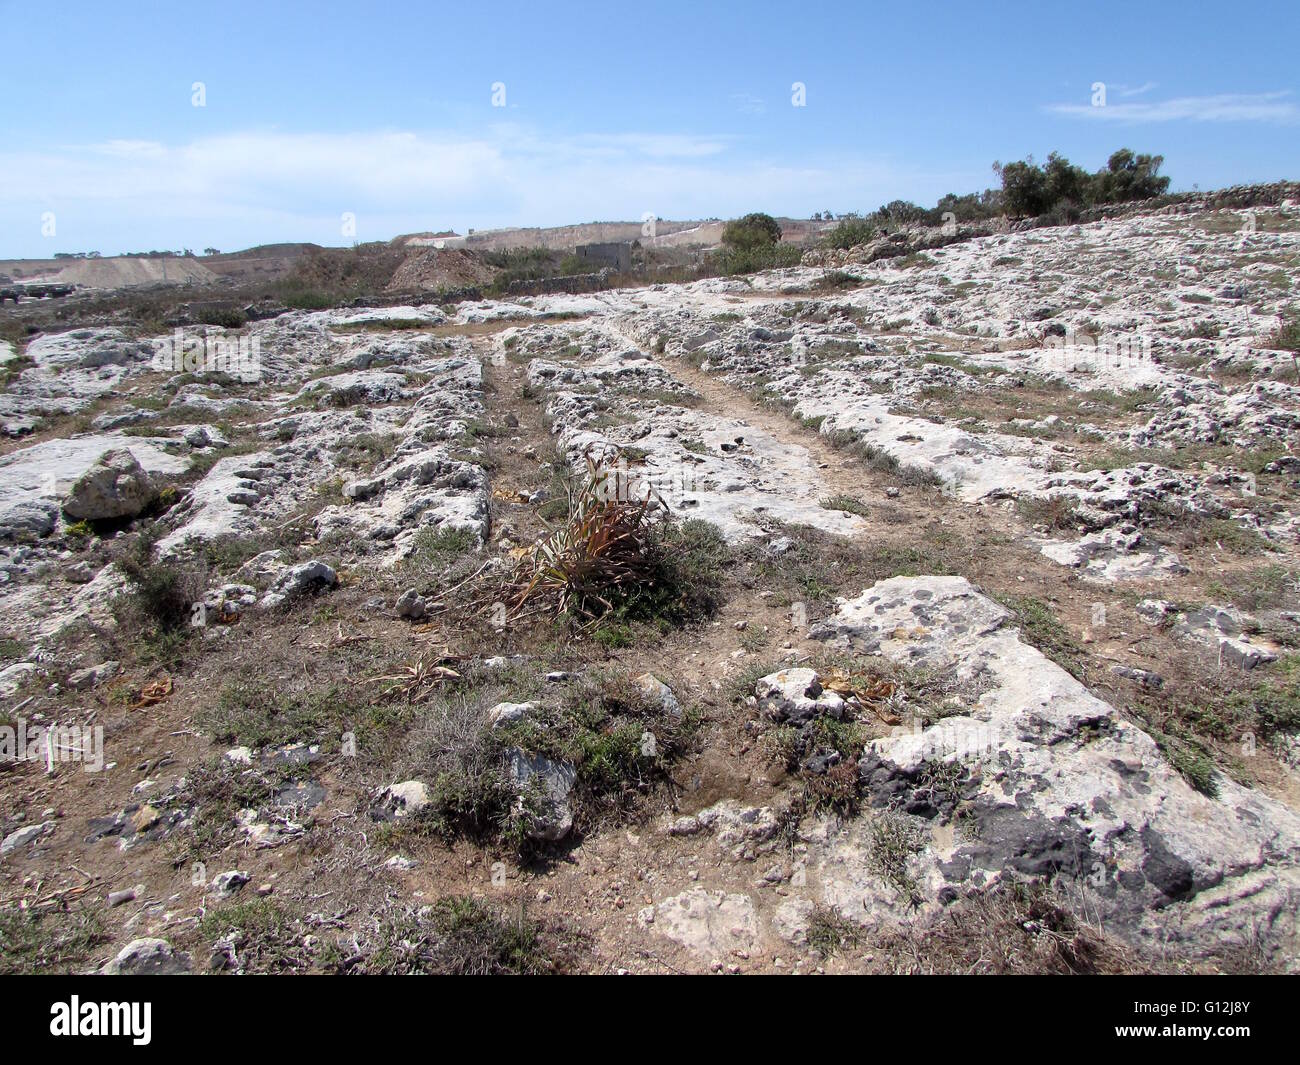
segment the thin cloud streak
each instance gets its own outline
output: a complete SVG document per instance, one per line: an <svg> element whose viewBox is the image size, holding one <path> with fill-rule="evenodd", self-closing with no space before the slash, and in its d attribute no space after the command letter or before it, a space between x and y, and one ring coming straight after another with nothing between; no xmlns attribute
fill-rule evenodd
<svg viewBox="0 0 1300 1065"><path fill-rule="evenodd" d="M1108 103L1102 106L1083 104L1053 104L1046 107L1048 112L1098 121L1149 123L1180 121L1211 122L1257 122L1290 123L1300 118L1300 109L1290 98L1290 90L1255 94L1227 94L1181 97L1160 101L1125 103Z"/></svg>

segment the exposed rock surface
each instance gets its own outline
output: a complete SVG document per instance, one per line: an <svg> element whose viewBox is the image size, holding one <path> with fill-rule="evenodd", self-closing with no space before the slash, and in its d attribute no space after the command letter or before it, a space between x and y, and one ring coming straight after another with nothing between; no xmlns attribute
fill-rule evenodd
<svg viewBox="0 0 1300 1065"><path fill-rule="evenodd" d="M271 895L292 914L292 965L362 965L383 904L453 890L489 900L522 897L541 920L560 911L631 968L723 969L866 965L866 953L819 954L835 921L918 936L979 894L1013 880L1053 881L1082 921L1180 965L1258 944L1261 963L1296 968L1298 740L1291 729L1300 567L1300 373L1276 330L1292 299L1300 213L1282 189L1257 232L1241 235L1233 198L1106 214L1083 226L910 232L750 277L422 306L289 311L267 300L241 329L185 330L243 355L225 370L167 362L168 336L137 340L128 325L58 330L0 350L6 385L0 393L0 717L105 723L107 763L88 789L67 767L0 766L9 812L0 849L14 891L30 901L80 885L90 868L115 937L96 964L141 934L198 935L192 917L213 902ZM676 518L710 521L726 540L721 615L660 636L633 625L554 638L529 614L489 628L447 603L486 591L563 511L566 478L591 462L604 464L606 488ZM121 619L133 546L154 542L153 564L194 578L190 639L178 663L152 632L137 645ZM1272 714L1263 771L1211 734L1205 765L1172 767L1180 748L1134 724L1138 713L1203 736ZM163 940L138 940L119 961L123 971L189 967ZM266 682L266 721L213 705L225 687ZM597 708L584 686L610 670L618 724L559 713ZM171 860L190 829L218 842L201 877ZM1055 638L1086 662L1091 691L1031 646ZM904 679L870 706L852 688L857 667ZM1192 721L1177 718L1191 680L1226 697ZM233 929L213 952L235 969L252 955ZM461 813L476 825L450 847L430 837ZM956 694L908 704L921 677ZM283 728L303 730L303 743L268 738ZM221 709L217 730L194 715Z"/></svg>
<svg viewBox="0 0 1300 1065"><path fill-rule="evenodd" d="M99 520L132 517L138 514L153 501L156 493L149 476L135 456L128 450L115 450L104 453L73 485L63 504L63 511L74 519Z"/></svg>
<svg viewBox="0 0 1300 1065"><path fill-rule="evenodd" d="M573 817L569 800L576 778L576 770L572 765L514 749L509 754L508 770L511 779L520 792L515 811L524 820L529 837L548 842L554 842L563 839L573 827Z"/></svg>
<svg viewBox="0 0 1300 1065"><path fill-rule="evenodd" d="M1006 608L983 596L962 577L921 577L884 580L840 608L812 634L834 646L877 652L913 667L956 669L959 678L987 686L969 713L871 744L860 767L875 805L914 819L924 841L907 865L917 891L911 900L881 886L870 872L869 820L817 847L814 861L826 896L849 917L901 916L912 903L934 907L1003 876L1058 877L1072 882L1109 929L1153 943L1172 939L1205 951L1230 942L1252 928L1279 958L1295 960L1297 945L1295 916L1300 895L1300 818L1284 805L1220 777L1216 798L1197 793L1169 764L1150 737L1021 639ZM934 805L931 773L937 764L957 768L964 812L953 833L934 832L949 819Z"/></svg>
<svg viewBox="0 0 1300 1065"><path fill-rule="evenodd" d="M102 970L106 975L176 975L189 974L192 969L189 955L176 951L167 940L156 938L141 938L133 941L124 947Z"/></svg>
<svg viewBox="0 0 1300 1065"><path fill-rule="evenodd" d="M728 958L736 951L752 950L758 934L758 922L752 900L747 895L695 888L678 895L665 899L642 917L642 924L653 925L656 931L677 942L702 958L715 959Z"/></svg>

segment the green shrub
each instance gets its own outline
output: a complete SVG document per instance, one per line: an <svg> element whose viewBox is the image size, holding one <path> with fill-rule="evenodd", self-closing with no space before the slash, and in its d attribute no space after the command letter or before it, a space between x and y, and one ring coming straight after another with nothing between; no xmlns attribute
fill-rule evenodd
<svg viewBox="0 0 1300 1065"><path fill-rule="evenodd" d="M329 309L334 306L335 300L325 293L309 289L287 292L282 298L285 305L292 309L307 310L322 310Z"/></svg>
<svg viewBox="0 0 1300 1065"><path fill-rule="evenodd" d="M868 243L878 234L876 223L855 214L849 214L841 217L838 223L822 240L827 247L839 249L846 249Z"/></svg>
<svg viewBox="0 0 1300 1065"><path fill-rule="evenodd" d="M780 242L782 233L780 225L771 215L760 213L751 213L727 223L722 234L722 241L728 248L739 251L746 251L771 246Z"/></svg>
<svg viewBox="0 0 1300 1065"><path fill-rule="evenodd" d="M199 310L198 319L200 324L236 329L241 328L247 323L247 318L243 311L229 307L204 307Z"/></svg>
<svg viewBox="0 0 1300 1065"><path fill-rule="evenodd" d="M746 248L725 248L713 254L713 263L719 272L726 275L746 274L771 269L792 267L799 264L802 254L797 246L789 244L772 244L768 245L757 245Z"/></svg>
<svg viewBox="0 0 1300 1065"><path fill-rule="evenodd" d="M114 562L127 579L127 592L114 603L119 623L130 625L146 635L168 641L188 635L193 605L201 600L206 591L207 568L198 564L186 565L172 562L152 561L152 542L147 537L139 537L131 549L122 553Z"/></svg>
<svg viewBox="0 0 1300 1065"><path fill-rule="evenodd" d="M1056 213L1055 221L1071 221L1081 208L1105 204L1115 204L1152 198L1167 193L1171 178L1158 176L1164 156L1135 153L1124 147L1110 156L1105 167L1091 175L1056 153L1050 153L1046 167L1035 164L1032 158L994 166L1002 181L1002 205L1010 217L1036 217Z"/></svg>

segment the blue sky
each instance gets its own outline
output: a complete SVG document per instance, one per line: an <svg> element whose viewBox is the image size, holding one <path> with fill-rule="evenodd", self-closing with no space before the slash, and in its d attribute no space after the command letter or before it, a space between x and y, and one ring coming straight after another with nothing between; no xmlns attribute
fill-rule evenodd
<svg viewBox="0 0 1300 1065"><path fill-rule="evenodd" d="M1300 3L1193 5L1161 1L1117 3L647 3L631 4L453 3L23 3L0 2L7 48L0 73L5 135L0 144L0 257L212 246L227 250L287 239L343 244L415 231L643 218L728 217L754 209L790 215L872 209L897 196L930 205L939 195L991 185L990 163L1057 150L1092 170L1117 146L1162 153L1176 189L1300 177L1300 88L1295 59ZM806 107L791 106L795 82L806 85ZM1106 84L1106 106L1091 106L1095 82ZM193 106L194 82L203 82L206 106ZM493 106L493 83L504 84L505 106ZM343 214L355 216L355 236L344 232Z"/></svg>

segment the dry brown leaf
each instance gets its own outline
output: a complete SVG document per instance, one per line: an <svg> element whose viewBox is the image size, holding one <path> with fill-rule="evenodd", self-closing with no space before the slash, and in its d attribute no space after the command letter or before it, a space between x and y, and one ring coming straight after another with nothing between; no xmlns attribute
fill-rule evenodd
<svg viewBox="0 0 1300 1065"><path fill-rule="evenodd" d="M139 709L159 703L168 697L173 691L173 679L169 676L145 685L136 701L132 705L132 709Z"/></svg>

